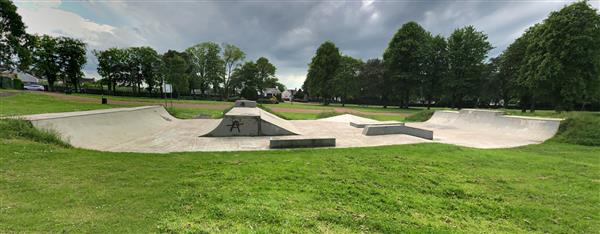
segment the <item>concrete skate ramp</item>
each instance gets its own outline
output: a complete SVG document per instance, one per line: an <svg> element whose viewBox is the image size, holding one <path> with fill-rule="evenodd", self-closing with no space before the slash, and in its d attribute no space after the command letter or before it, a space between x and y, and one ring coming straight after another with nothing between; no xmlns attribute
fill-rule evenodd
<svg viewBox="0 0 600 234"><path fill-rule="evenodd" d="M148 106L146 107L121 108L87 111L21 116L38 128L54 130L60 134L61 138L76 147L106 151L121 152L156 152L160 153L188 151L218 151L269 150L270 136L203 137L225 123L228 132L231 127L225 120L228 115L223 119L178 119L172 116L161 106ZM308 139L335 138L335 147L359 147L438 142L478 148L501 148L540 143L554 135L558 128L560 119L550 119L506 116L496 112L474 110L450 111L437 111L430 120L422 123L406 123L406 126L420 128L434 131L434 140L429 140L404 134L366 136L362 134L363 129L350 126L350 122L354 121L363 123L378 124L383 122L349 115L316 120L299 120L287 121L257 108L244 108L238 111L233 108L230 116L261 117L261 130L273 134L280 130L300 135L281 136L277 139L296 138Z"/></svg>
<svg viewBox="0 0 600 234"><path fill-rule="evenodd" d="M208 133L202 136L209 137L220 137L243 136L274 136L297 135L299 134L295 127L290 122L261 109L254 107L235 107L226 113L218 126Z"/></svg>
<svg viewBox="0 0 600 234"><path fill-rule="evenodd" d="M42 114L24 116L25 119L30 121L35 127L42 129L49 129L58 132L62 139L77 147L105 150L121 146L130 142L158 135L162 132L166 132L179 126L182 120L177 119L172 116L161 106L144 106L146 107L120 108L74 112ZM208 120L191 128L200 133L207 132L207 129L202 129L210 126L214 127L216 122ZM155 139L161 141L160 136ZM160 142L153 142L159 146Z"/></svg>
<svg viewBox="0 0 600 234"><path fill-rule="evenodd" d="M464 109L459 111L436 111L428 121L421 123L406 123L409 126L432 130L435 134L435 141L472 147L483 148L501 148L514 147L531 144L538 144L554 136L558 129L561 119L528 117L518 116L506 116L503 112L499 111L468 109Z"/></svg>

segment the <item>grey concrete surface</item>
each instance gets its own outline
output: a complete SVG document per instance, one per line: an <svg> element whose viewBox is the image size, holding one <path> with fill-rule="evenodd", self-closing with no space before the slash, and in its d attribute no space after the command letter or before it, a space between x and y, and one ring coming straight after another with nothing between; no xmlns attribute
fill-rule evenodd
<svg viewBox="0 0 600 234"><path fill-rule="evenodd" d="M430 140L433 140L433 131L431 130L424 129L413 127L401 125L367 125L363 130L362 134L368 136L382 135L399 134L404 134Z"/></svg>
<svg viewBox="0 0 600 234"><path fill-rule="evenodd" d="M274 137L270 138L270 143L269 147L273 149L284 148L299 148L322 147L336 147L336 138L330 137L310 137L298 136L296 137Z"/></svg>
<svg viewBox="0 0 600 234"><path fill-rule="evenodd" d="M234 107L224 115L224 117L217 127L203 136L210 137L222 137L245 136L270 136L293 135L298 135L296 128L287 121L276 116L259 108L238 107Z"/></svg>
<svg viewBox="0 0 600 234"><path fill-rule="evenodd" d="M127 152L156 152L160 153L186 151L227 151L250 150L268 150L270 146L270 136L202 137L216 128L224 121L217 119L194 119L182 120L173 117L160 106L150 106L148 107L121 108L87 111L22 116L38 128L52 130L58 132L62 139L77 147L104 151ZM293 121L281 120L276 126L286 126L294 129L300 135L277 137L282 139L299 137L306 138L318 138L327 137L336 139L336 147L357 147L438 142L478 148L502 148L541 143L554 135L559 127L560 119L523 118L476 110L466 110L459 112L437 111L430 120L422 123L406 123L406 126L427 129L435 132L434 139L429 140L402 134L367 136L362 134L362 129L350 126L350 122L357 119L377 124L381 122L354 116L339 116L318 120L299 120Z"/></svg>
<svg viewBox="0 0 600 234"><path fill-rule="evenodd" d="M406 125L402 122L390 121L383 121L380 123L360 123L350 122L350 126L358 128L364 128L368 126L392 126L397 125L401 126Z"/></svg>
<svg viewBox="0 0 600 234"><path fill-rule="evenodd" d="M245 100L236 100L234 104L234 107L248 107L250 108L257 107L257 103L255 101Z"/></svg>

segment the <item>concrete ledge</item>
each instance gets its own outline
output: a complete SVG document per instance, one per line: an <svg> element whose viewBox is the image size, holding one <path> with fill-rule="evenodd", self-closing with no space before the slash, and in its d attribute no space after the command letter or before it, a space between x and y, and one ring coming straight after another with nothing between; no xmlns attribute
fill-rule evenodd
<svg viewBox="0 0 600 234"><path fill-rule="evenodd" d="M401 125L381 125L377 126L366 126L363 130L362 134L368 136L380 135L397 134L404 134L422 138L426 139L433 140L433 131L412 127Z"/></svg>
<svg viewBox="0 0 600 234"><path fill-rule="evenodd" d="M249 108L257 107L257 103L255 101L245 100L236 100L234 106L235 107L251 107Z"/></svg>
<svg viewBox="0 0 600 234"><path fill-rule="evenodd" d="M367 126L381 126L386 125L384 126L394 125L398 125L402 126L405 124L402 122L390 121L390 122L372 123L367 123L353 122L349 122L350 126L357 128L364 128Z"/></svg>
<svg viewBox="0 0 600 234"><path fill-rule="evenodd" d="M336 139L331 137L313 138L291 137L293 138L287 137L271 137L269 147L274 149L277 148L295 148L318 147L336 147Z"/></svg>

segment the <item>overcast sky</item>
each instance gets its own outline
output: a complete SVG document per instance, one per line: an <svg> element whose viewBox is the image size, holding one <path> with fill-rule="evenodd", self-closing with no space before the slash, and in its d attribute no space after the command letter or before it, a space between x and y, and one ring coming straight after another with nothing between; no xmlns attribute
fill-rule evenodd
<svg viewBox="0 0 600 234"><path fill-rule="evenodd" d="M262 56L267 57L277 68L277 76L289 88L300 88L305 78L308 64L318 46L326 40L333 41L340 49L342 53L365 60L380 57L391 38L401 25L409 21L416 21L433 34L449 35L455 28L472 25L489 36L489 40L495 48L490 52L490 56L495 56L530 26L543 20L552 11L558 10L571 1L470 1L466 0L453 2L449 1L388 0L384 1L279 1L269 0L235 1L230 0L220 1L164 0L160 1L144 0L121 1L105 0L99 1L36 0L30 1L14 1L29 33L48 34L58 36L67 36L81 39L88 44L88 49L106 49L112 47L151 46L161 53L169 49L182 50L200 42L210 41L235 44L247 53L247 59L255 60ZM88 63L85 67L86 76L99 78L96 72L96 59L88 51ZM590 1L595 8L599 7L600 1Z"/></svg>

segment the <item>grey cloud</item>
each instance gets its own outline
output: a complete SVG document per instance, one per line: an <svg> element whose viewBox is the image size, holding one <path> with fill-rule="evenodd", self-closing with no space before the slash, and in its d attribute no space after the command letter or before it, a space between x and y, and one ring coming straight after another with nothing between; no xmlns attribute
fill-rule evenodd
<svg viewBox="0 0 600 234"><path fill-rule="evenodd" d="M559 9L567 2L531 1L518 2L512 1L460 1L456 2L440 1L386 1L380 2L376 1L369 5L358 1L255 1L191 2L185 1L163 2L142 1L124 2L103 1L101 2L81 2L88 10L111 11L110 13L97 13L94 17L105 15L120 15L119 19L127 18L126 22L115 24L115 35L104 35L94 43L102 43L98 47L145 45L151 46L162 52L171 49L182 50L197 43L207 41L224 42L237 45L247 53L249 59L255 59L261 56L269 58L278 68L278 75L288 87L299 87L306 72L308 63L319 45L326 40L331 40L346 54L363 59L380 57L391 38L401 25L409 21L416 21L432 33L447 36L456 28L472 24L486 33L495 48L489 55L495 56L517 37L529 26L544 19L551 11ZM94 63L85 68L95 70ZM593 3L597 8L599 3Z"/></svg>

